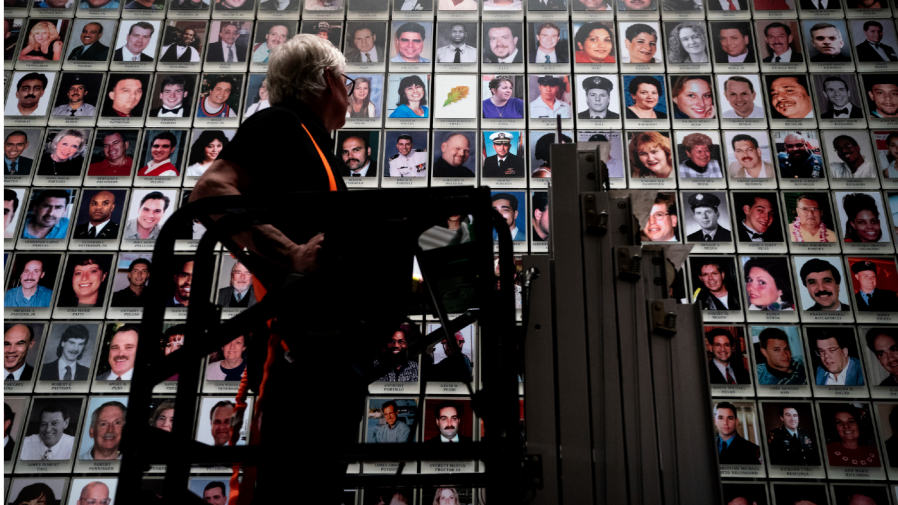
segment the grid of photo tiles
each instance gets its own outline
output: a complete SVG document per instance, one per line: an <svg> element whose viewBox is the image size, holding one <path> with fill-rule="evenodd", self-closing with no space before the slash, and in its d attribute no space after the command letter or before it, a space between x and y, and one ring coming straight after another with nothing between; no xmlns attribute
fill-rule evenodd
<svg viewBox="0 0 898 505"><path fill-rule="evenodd" d="M707 437L719 449L726 504L898 504L898 274L894 245L898 235L898 5L889 0L262 0L4 0L5 487L10 505L43 496L53 504L114 495L118 448L154 244L160 229L246 118L269 106L265 75L271 52L297 33L315 34L343 50L352 87L345 127L333 137L341 172L350 189L467 185L490 185L495 207L506 217L518 253L546 253L549 232L549 145L556 141L601 141L612 188L648 190L656 197L643 222L642 241L694 244L673 291L676 298L703 306L715 432ZM468 441L485 435L470 406L470 392L479 387L478 330L473 325L455 335L471 371L470 383L442 381L440 362L454 351L443 342L371 385L358 440L373 443ZM227 421L246 358L242 337L207 359L198 418L192 421L199 442L227 444ZM197 223L183 231L177 270L171 283L172 298L158 352L167 354L181 347L196 246L205 229ZM481 502L476 489L348 489L346 503ZM255 303L251 271L221 252L215 289L226 318ZM199 468L190 488L211 503L223 503L230 491L226 468ZM158 386L151 425L171 430L177 376ZM442 473L483 469L475 461L405 466L404 472ZM404 327L384 342L383 353L401 352L413 332ZM351 465L350 473L392 473L399 464ZM418 405L419 377L427 377L425 405ZM146 478L147 487L161 484L155 467ZM433 331L439 324L421 320L419 332ZM556 114L562 117L562 138L555 139Z"/></svg>

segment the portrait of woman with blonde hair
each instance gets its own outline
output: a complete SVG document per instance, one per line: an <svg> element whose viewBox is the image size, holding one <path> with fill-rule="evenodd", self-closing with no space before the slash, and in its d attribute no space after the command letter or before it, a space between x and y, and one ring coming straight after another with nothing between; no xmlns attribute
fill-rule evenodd
<svg viewBox="0 0 898 505"><path fill-rule="evenodd" d="M670 139L655 131L635 133L629 144L629 150L632 178L670 178L673 171L672 153Z"/></svg>
<svg viewBox="0 0 898 505"><path fill-rule="evenodd" d="M39 21L30 30L27 43L20 52L19 60L54 61L60 60L63 44L57 28L49 21Z"/></svg>

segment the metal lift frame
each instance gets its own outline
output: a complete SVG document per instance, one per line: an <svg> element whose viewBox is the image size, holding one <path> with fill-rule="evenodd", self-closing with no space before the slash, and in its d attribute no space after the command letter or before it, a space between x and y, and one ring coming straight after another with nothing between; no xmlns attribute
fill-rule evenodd
<svg viewBox="0 0 898 505"><path fill-rule="evenodd" d="M638 227L627 191L609 191L601 149L609 149L608 142L583 142L576 144L554 144L551 149L553 176L550 183L551 232L550 255L524 256L524 269L537 268L542 275L531 291L532 315L526 330L525 361L527 396L525 404L528 448L543 454L544 491L534 499L533 505L626 503L636 505L717 504L723 501L717 459L712 443L711 397L703 340L703 324L698 306L678 304L668 297L667 247L654 245L639 246Z"/></svg>
<svg viewBox="0 0 898 505"><path fill-rule="evenodd" d="M242 250L230 237L255 224L272 222L274 216L297 212L297 202L318 212L369 205L376 200L379 215L424 222L430 216L465 212L474 215L474 255L489 275L477 275L476 289L483 306L450 320L434 287L427 261L419 261L430 302L442 326L412 347L408 355L395 357L397 363L421 353L426 347L444 339L457 346L452 334L476 320L480 322L482 360L491 366L481 368L483 387L472 398L472 408L491 430L488 440L469 444L446 444L435 447L422 444L357 444L344 448L343 461L478 460L486 462L486 472L442 475L346 475L344 487L462 485L487 488L498 496L515 496L540 484L539 456L524 457L518 434L518 375L521 366L518 329L515 322L512 239L504 220L491 207L489 188L430 188L351 193L299 193L275 202L264 196L232 196L203 199L181 208L169 220L156 241L153 258L155 272L172 272L177 231L196 218L208 229L196 247L191 299L187 313L185 345L175 353L161 357L156 349L170 292L169 283L155 282L148 285L140 339L122 444L122 464L116 496L117 503L135 504L154 503L203 504L202 499L188 492L191 466L244 464L250 466L278 450L264 445L212 447L193 440L193 422L175 422L171 434L148 426L153 386L179 373L177 399L179 419L196 419L197 408L196 395L201 379L198 365L212 351L235 338L262 327L278 313L278 304L303 287L302 276L295 273L282 289L270 290L263 300L228 321L221 321L221 308L210 300L218 241L249 268L263 260ZM151 464L166 465L162 500L141 492L141 480ZM496 290L492 272L493 246L492 228L497 229L500 264L500 289ZM392 363L387 361L365 375L373 383ZM439 211L420 211L440 206Z"/></svg>

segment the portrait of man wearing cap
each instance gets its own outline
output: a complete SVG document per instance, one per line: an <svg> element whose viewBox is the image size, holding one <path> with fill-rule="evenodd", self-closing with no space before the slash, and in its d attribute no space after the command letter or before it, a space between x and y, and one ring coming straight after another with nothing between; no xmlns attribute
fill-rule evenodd
<svg viewBox="0 0 898 505"><path fill-rule="evenodd" d="M521 178L525 176L525 163L523 158L511 153L511 147L512 133L501 131L490 134L488 138L492 143L496 154L489 156L484 160L483 167L483 177L488 178Z"/></svg>
<svg viewBox="0 0 898 505"><path fill-rule="evenodd" d="M852 274L856 290L855 297L856 307L861 311L893 312L898 310L898 292L878 288L878 269L875 263L869 260L860 260L851 265Z"/></svg>
<svg viewBox="0 0 898 505"><path fill-rule="evenodd" d="M586 109L578 113L578 119L620 119L620 114L609 109L612 99L614 86L611 80L601 76L589 76L581 84L586 96Z"/></svg>
<svg viewBox="0 0 898 505"><path fill-rule="evenodd" d="M559 116L564 119L572 118L572 111L570 105L559 98L559 91L566 83L564 78L560 76L544 75L546 76L539 76L537 80L539 94L530 104L530 118L555 118Z"/></svg>
<svg viewBox="0 0 898 505"><path fill-rule="evenodd" d="M687 200L690 206L695 222L699 225L700 229L687 235L687 241L694 242L732 242L732 235L731 231L719 225L720 213L718 209L721 203L720 199L712 193L696 193L689 196Z"/></svg>
<svg viewBox="0 0 898 505"><path fill-rule="evenodd" d="M397 139L396 147L399 152L388 159L389 167L388 177L427 177L427 153L426 149L415 149L412 136L408 134L401 134Z"/></svg>
<svg viewBox="0 0 898 505"><path fill-rule="evenodd" d="M93 117L96 113L96 107L91 102L96 102L101 77L96 74L80 75L82 74L64 74L57 92L56 102L58 106L51 110L51 116L84 117Z"/></svg>

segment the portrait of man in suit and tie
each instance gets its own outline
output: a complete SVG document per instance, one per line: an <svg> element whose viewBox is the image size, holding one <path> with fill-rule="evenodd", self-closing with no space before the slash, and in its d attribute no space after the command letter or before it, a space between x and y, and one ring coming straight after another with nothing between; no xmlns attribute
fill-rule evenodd
<svg viewBox="0 0 898 505"><path fill-rule="evenodd" d="M750 22L711 22L710 36L715 40L715 62L720 64L735 63L757 63L751 31Z"/></svg>
<svg viewBox="0 0 898 505"><path fill-rule="evenodd" d="M433 412L438 433L426 440L425 444L454 443L467 443L472 441L470 435L463 434L463 432L471 433L470 422L465 423L465 411L460 401L446 400L437 404Z"/></svg>
<svg viewBox="0 0 898 505"><path fill-rule="evenodd" d="M27 361L35 362L39 346L40 332L43 328L43 323L6 323L4 335L4 373L5 381L29 381L33 378L34 366Z"/></svg>
<svg viewBox="0 0 898 505"><path fill-rule="evenodd" d="M341 156L344 164L340 169L341 176L354 178L359 177L377 177L377 168L376 164L377 154L376 146L373 150L370 143L372 135L376 138L378 132L358 131L356 132L339 132L337 154Z"/></svg>
<svg viewBox="0 0 898 505"><path fill-rule="evenodd" d="M376 63L385 61L386 23L349 22L346 29L347 39L344 46L344 53L347 62Z"/></svg>
<svg viewBox="0 0 898 505"><path fill-rule="evenodd" d="M814 76L817 87L818 99L822 112L819 117L826 119L859 118L864 118L864 112L860 104L860 94L856 79L853 74L819 74Z"/></svg>
<svg viewBox="0 0 898 505"><path fill-rule="evenodd" d="M7 129L5 138L4 149L5 175L29 175L33 164L33 158L22 156L30 146L28 130ZM39 137L39 131L31 130L31 135Z"/></svg>
<svg viewBox="0 0 898 505"><path fill-rule="evenodd" d="M45 351L45 356L39 379L43 381L85 381L89 379L91 358L94 351L94 347L91 336L91 332L86 325L74 323L64 323L54 327ZM56 338L59 328L63 329L60 336ZM56 359L48 361L55 354Z"/></svg>
<svg viewBox="0 0 898 505"><path fill-rule="evenodd" d="M744 367L743 356L740 351L741 347L737 341L735 334L738 331L736 327L718 327L705 332L705 337L711 356L709 363L710 384L751 384L751 379L748 370Z"/></svg>
<svg viewBox="0 0 898 505"><path fill-rule="evenodd" d="M221 287L218 291L218 305L223 307L242 308L252 307L257 301L253 283L253 275L251 271L241 263L230 258L225 258L224 262L233 261L233 264L230 270L228 285Z"/></svg>
<svg viewBox="0 0 898 505"><path fill-rule="evenodd" d="M148 49L154 53L156 28L152 23L144 21L138 21L130 26L126 34L119 33L118 43L123 44L114 51L113 61L131 61L150 62L154 61L154 56L143 52Z"/></svg>
<svg viewBox="0 0 898 505"><path fill-rule="evenodd" d="M531 37L531 41L529 62L538 64L569 63L568 36L567 29L563 34L558 24L550 22L531 22L529 24L531 31L535 36Z"/></svg>
<svg viewBox="0 0 898 505"><path fill-rule="evenodd" d="M781 227L776 193L766 192L751 192L749 193L733 193L734 204L737 211L737 236L739 242L783 242L783 237Z"/></svg>
<svg viewBox="0 0 898 505"><path fill-rule="evenodd" d="M566 0L529 0L528 6L528 10L535 11L562 11L567 9Z"/></svg>
<svg viewBox="0 0 898 505"><path fill-rule="evenodd" d="M716 445L719 456L719 461L721 465L737 464L742 465L760 465L760 449L758 445L751 442L738 433L740 424L739 411L733 403L727 401L723 401L714 405L713 416L717 433L716 440ZM754 407L748 407L748 415L754 418Z"/></svg>
<svg viewBox="0 0 898 505"><path fill-rule="evenodd" d="M80 38L81 45L77 45L73 40L71 47L67 60L90 61L105 61L108 59L109 47L102 43L101 39L106 39L111 40L115 25L115 21L87 21L81 29ZM82 20L77 20L73 29L77 30L79 24L85 22ZM104 24L110 25L109 33L104 36L107 31L104 27Z"/></svg>
<svg viewBox="0 0 898 505"><path fill-rule="evenodd" d="M208 44L206 59L207 62L246 62L247 45L245 36L241 36L240 29L237 23L229 22L213 22L210 31L215 34L215 24L220 24L218 32L218 40Z"/></svg>
<svg viewBox="0 0 898 505"><path fill-rule="evenodd" d="M17 415L10 406L8 401L4 401L4 415L3 419L4 423L4 461L11 461L15 453L16 446L16 442L12 435L13 429L13 424Z"/></svg>
<svg viewBox="0 0 898 505"><path fill-rule="evenodd" d="M862 24L863 34L854 28L859 21L852 21L852 29L855 40L859 40L863 39L860 43L856 45L856 54L859 62L881 62L898 61L898 55L892 46L883 43L883 39L888 36L889 40L895 40L896 36L894 25L888 24L888 33L885 32L886 28L880 21L874 20L866 20Z"/></svg>
<svg viewBox="0 0 898 505"><path fill-rule="evenodd" d="M698 192L692 193L684 192L684 196L692 212L692 216L686 215L686 230L696 229L687 235L687 242L732 242L732 233L720 221L722 216L725 223L729 226L729 215L727 208L725 193L721 192Z"/></svg>
<svg viewBox="0 0 898 505"><path fill-rule="evenodd" d="M842 10L841 0L800 0L799 5L802 10Z"/></svg>
<svg viewBox="0 0 898 505"><path fill-rule="evenodd" d="M791 63L804 62L800 44L798 26L795 21L773 21L763 27L763 35L766 45L765 49L768 55L762 61L768 63Z"/></svg>

